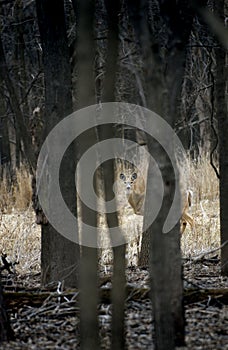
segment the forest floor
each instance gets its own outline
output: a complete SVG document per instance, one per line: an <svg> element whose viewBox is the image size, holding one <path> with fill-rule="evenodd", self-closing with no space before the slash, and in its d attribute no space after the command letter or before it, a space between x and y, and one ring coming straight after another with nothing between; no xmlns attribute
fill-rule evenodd
<svg viewBox="0 0 228 350"><path fill-rule="evenodd" d="M41 350L52 349L58 350L79 349L79 315L78 290L61 291L61 286L57 283L48 289L42 288L40 284L40 265L41 237L40 228L36 223L35 215L31 206L31 188L26 174L21 173L18 184L19 190L9 193L6 186L0 188L0 253L6 254L9 262L18 262L12 269L11 275L6 270L2 270L2 281L4 288L6 301L11 320L11 324L15 334L15 340L0 345L0 349L21 350ZM220 237L218 181L207 161L200 163L190 163L186 170L190 175L190 181L187 187L193 190L193 205L190 213L194 218L194 227L192 231L188 226L181 238L181 247L183 259L184 287L184 297L186 324L185 332L186 346L182 349L201 350L223 350L228 349L228 279L220 275ZM153 349L154 325L152 317L152 307L149 297L149 270L137 267L137 260L139 243L136 239L128 244L127 258L128 266L126 271L127 281L127 292L125 318L125 327L126 348L130 350ZM98 308L100 329L101 349L106 350L110 349L111 332L111 308L110 295L112 267L112 253L110 248L101 252L100 258L101 302ZM137 238L142 224L142 218L133 214L132 209L128 207L124 214L126 231Z"/></svg>
<svg viewBox="0 0 228 350"><path fill-rule="evenodd" d="M41 288L40 281L40 227L35 224L35 215L30 207L27 211L21 212L12 211L11 213L2 215L0 225L0 233L1 251L7 255L7 260L14 262L18 260L19 264L13 266L13 273L9 274L6 270L2 271L2 282L4 286L6 300L12 327L15 333L15 340L0 346L0 349L20 350L25 349L30 350L59 349L63 350L74 349L79 349L79 314L78 291L74 290L62 292L57 283L48 289ZM213 214L206 217L209 222L204 222L204 227L199 230L196 219L196 233L188 229L182 238L183 265L184 278L186 327L185 332L186 346L182 349L201 350L223 350L228 349L228 287L228 280L220 275L220 252L218 248L219 239L210 233L213 241L201 240L199 232L203 235L203 229L208 232L209 224L217 230L218 224L214 222L215 218ZM137 267L135 260L137 245L131 244L128 253L128 267L126 271L127 281L127 293L125 317L126 330L126 348L132 350L153 349L154 323L152 317L152 308L149 296L149 270ZM106 350L110 349L111 332L111 310L110 295L112 267L111 262L111 253L106 249L100 262L100 272L102 301L98 309L100 329L101 349ZM189 252L199 246L199 250L194 250L194 256ZM129 214L129 220L133 222L134 217ZM204 290L208 292L204 295L199 296ZM206 253L212 249L212 254ZM195 243L198 236L198 245Z"/></svg>
<svg viewBox="0 0 228 350"><path fill-rule="evenodd" d="M15 340L4 344L2 348L14 350L31 349L37 350L52 349L66 350L71 349L79 349L79 316L78 291L57 292L57 288L49 290L40 288L40 274L20 275L15 274L9 275L3 272L2 279L6 293L14 290L15 300L7 306L10 313L12 327L15 333ZM208 295L198 300L186 299L185 307L186 325L185 335L186 345L183 349L199 350L204 349L210 350L228 349L228 332L227 279L220 276L220 263L217 257L194 262L188 259L184 261L184 279L185 291L193 287L197 295L197 289L202 290L214 289L218 290L217 297ZM153 349L154 323L152 317L152 306L148 297L149 281L149 274L147 270L136 267L128 267L127 272L128 287L131 287L131 291L137 290L136 296L133 292L129 293L126 302L125 320L126 324L126 348L130 350ZM111 305L108 297L106 301L100 304L98 310L100 327L101 349L110 349L111 323ZM111 266L106 266L105 270L101 271L101 279L105 280L100 289L109 291L111 284ZM226 291L226 301L219 291ZM20 302L20 291L23 298ZM34 295L36 295L36 302L34 302ZM44 293L45 297L41 298Z"/></svg>

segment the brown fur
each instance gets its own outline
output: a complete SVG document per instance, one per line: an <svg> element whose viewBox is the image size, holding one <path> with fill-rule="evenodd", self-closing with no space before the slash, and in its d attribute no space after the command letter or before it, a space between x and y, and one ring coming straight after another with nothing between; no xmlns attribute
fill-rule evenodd
<svg viewBox="0 0 228 350"><path fill-rule="evenodd" d="M121 178L126 186L130 187L130 190L128 190L128 196L127 194L129 204L130 204L133 209L135 214L138 215L144 215L144 205L146 189L145 182L142 176L138 176L138 172L132 172L128 175L123 172L120 174L125 176ZM191 215L189 215L187 211L191 205L192 197L192 193L191 191L187 191L185 201L184 199L184 204L182 214L180 221L180 229L181 235L185 230L188 223L192 229L194 225L194 221ZM137 175L136 179L132 180L132 174L137 174Z"/></svg>

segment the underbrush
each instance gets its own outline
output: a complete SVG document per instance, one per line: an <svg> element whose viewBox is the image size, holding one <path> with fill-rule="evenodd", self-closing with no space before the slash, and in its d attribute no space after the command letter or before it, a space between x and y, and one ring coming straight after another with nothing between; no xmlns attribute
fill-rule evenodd
<svg viewBox="0 0 228 350"><path fill-rule="evenodd" d="M1 213L9 213L13 211L13 210L22 211L26 210L31 204L32 193L31 182L31 176L28 171L27 167L22 165L19 170L16 170L14 177L15 180L10 182L4 175L0 185L0 209Z"/></svg>
<svg viewBox="0 0 228 350"><path fill-rule="evenodd" d="M10 185L8 180L5 176L0 185L0 253L7 254L7 259L13 263L18 263L15 266L18 273L22 275L39 272L40 270L40 227L36 223L35 214L32 207L32 198L31 177L26 167L22 165L20 169L16 171L15 177L16 179Z"/></svg>
<svg viewBox="0 0 228 350"><path fill-rule="evenodd" d="M21 167L20 171L17 172L17 182L10 189L5 178L0 185L0 252L6 253L12 261L19 261L19 265L17 265L17 271L24 274L32 272L38 272L40 268L40 226L36 225L36 220L31 201L32 194L31 183L31 178L25 167ZM184 233L181 238L181 243L182 253L184 257L190 257L220 246L219 198L219 183L214 171L209 163L209 156L205 155L196 161L186 158L180 167L181 171L181 180L185 188L190 189L193 193L193 201L192 206L189 212L194 218L194 226L192 230L188 225ZM134 214L132 209L127 202L121 218L125 233L133 238L128 245L128 265L137 264L137 259L140 247L140 233L142 230L142 217ZM112 258L112 253L110 249L103 249L101 255L101 264L105 264L110 262Z"/></svg>
<svg viewBox="0 0 228 350"><path fill-rule="evenodd" d="M205 251L216 248L220 246L220 229L219 206L219 181L210 163L209 153L203 156L198 158L197 161L192 161L189 157L185 161L185 167L183 168L184 176L186 179L187 187L192 190L193 194L192 208L189 210L194 219L194 226L192 230L188 227L187 228L181 239L183 255L188 256L199 254Z"/></svg>

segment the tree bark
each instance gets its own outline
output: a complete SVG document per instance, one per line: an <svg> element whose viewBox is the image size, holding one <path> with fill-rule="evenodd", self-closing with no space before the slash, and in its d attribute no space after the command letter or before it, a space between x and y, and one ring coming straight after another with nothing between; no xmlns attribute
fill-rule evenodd
<svg viewBox="0 0 228 350"><path fill-rule="evenodd" d="M113 267L112 290L112 339L111 350L119 350L124 349L125 345L124 322L125 296L126 290L125 262L126 244L113 247ZM102 102L115 102L115 92L118 56L119 34L119 24L118 17L121 7L121 3L117 0L112 3L108 0L105 3L108 16L108 45L107 52L106 69L104 81L104 87L102 97ZM112 190L115 178L114 163L113 159L102 165L105 194L106 201L113 199L113 190ZM101 140L105 138L111 139L111 138L115 137L114 128L110 123L105 129L99 128L99 136ZM106 214L108 228L119 226L117 212L115 212ZM124 235L121 231L119 235Z"/></svg>
<svg viewBox="0 0 228 350"><path fill-rule="evenodd" d="M5 341L13 340L14 338L14 333L12 329L10 324L10 320L6 309L5 301L3 297L3 291L2 286L0 281L0 343L1 343Z"/></svg>
<svg viewBox="0 0 228 350"><path fill-rule="evenodd" d="M0 179L4 178L3 177L3 169L6 169L7 176L6 177L10 183L10 178L11 158L10 150L9 135L8 124L8 120L6 112L5 103L2 93L0 95L0 148Z"/></svg>
<svg viewBox="0 0 228 350"><path fill-rule="evenodd" d="M43 50L43 56L45 87L45 135L47 136L55 125L72 112L71 75L70 59L67 41L64 12L64 1L44 0L36 0L38 22ZM55 281L64 281L65 285L69 287L77 285L78 276L79 246L71 242L61 235L49 224L42 224L42 239L41 243L42 247L41 256L42 282L45 284ZM74 147L70 147L65 155L61 170L60 178L61 190L71 212L76 215L76 195L74 175L75 169L75 152ZM50 186L52 179L47 179L47 186Z"/></svg>
<svg viewBox="0 0 228 350"><path fill-rule="evenodd" d="M147 106L163 118L173 127L175 122L179 115L179 103L184 72L186 48L192 25L193 13L187 1L178 2L171 5L169 1L149 1L149 11L147 1L139 1L135 0L133 9L129 4L130 12L136 33L141 46L145 67ZM148 149L155 159L162 173L164 188L164 193L162 207L154 222L143 234L140 261L141 266L150 264L151 282L151 293L155 323L156 338L155 343L156 349L173 349L178 345L184 345L184 319L182 273L180 245L180 229L178 224L167 234L162 233L163 226L172 203L175 187L175 182L179 180L175 178L171 162L161 145L148 138ZM144 225L148 226L147 224L150 217L150 207L158 196L156 185L153 180L154 176L154 169L150 162L148 172L148 178L145 208ZM146 20L148 11L152 17L148 26Z"/></svg>
<svg viewBox="0 0 228 350"><path fill-rule="evenodd" d="M224 48L220 45L215 51L216 63L216 69L215 102L216 114L218 122L219 136L219 151L220 195L220 210L221 240L221 244L225 244L224 245L221 250L221 271L223 276L228 276L228 217L227 213L228 203L228 141L227 134L228 126L226 93L227 89L227 79L226 79L228 71L226 65L226 52ZM218 0L215 4L215 12L220 19L223 24L224 22L224 0Z"/></svg>
<svg viewBox="0 0 228 350"><path fill-rule="evenodd" d="M24 152L30 167L31 173L35 174L36 159L33 150L32 146L31 137L29 133L26 125L24 121L23 113L22 112L17 94L10 76L8 67L6 61L1 36L0 38L0 78L5 81L6 86L8 90L10 98L10 102L12 110L16 118L16 123L18 127L18 131L17 131L21 138L23 143L24 148Z"/></svg>
<svg viewBox="0 0 228 350"><path fill-rule="evenodd" d="M95 103L94 61L95 54L93 34L94 36L94 1L90 0L81 0L79 1L73 0L73 6L78 25L78 34L76 50L77 64L77 84L76 88L77 94L76 99L78 102L76 103L77 109L84 108ZM80 273L80 334L81 338L80 347L82 350L99 349L100 347L99 342L98 315L97 309L99 300L98 295L98 249L85 246L83 242L83 236L85 233L82 228L81 233L81 250ZM77 157L79 161L83 153L97 142L95 130L94 127L78 137L77 143L78 147ZM86 206L83 202L78 200L78 204L80 207L80 215L83 222L93 227L95 240L97 239L97 213ZM83 176L86 170L81 167L77 173L78 179L78 184L82 190L88 186ZM96 199L91 203L96 208ZM96 159L94 159L94 170L96 167Z"/></svg>

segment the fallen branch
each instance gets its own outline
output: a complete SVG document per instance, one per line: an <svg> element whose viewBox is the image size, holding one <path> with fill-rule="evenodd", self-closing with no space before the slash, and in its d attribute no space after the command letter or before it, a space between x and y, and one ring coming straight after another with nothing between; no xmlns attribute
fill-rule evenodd
<svg viewBox="0 0 228 350"><path fill-rule="evenodd" d="M5 292L4 295L7 309L13 309L13 310L27 306L34 307L40 307L50 300L57 303L66 302L66 298L70 303L78 304L78 294L79 294L77 290L73 290L71 291L67 291L60 294L55 292L54 293L46 292ZM224 304L228 305L228 288L221 288L203 289L191 288L184 291L184 301L185 305L193 303L201 302L208 299L215 299L219 301ZM127 300L134 300L132 301L149 299L150 288L146 286L140 287L133 285L128 284L126 290ZM104 287L100 289L100 303L111 304L111 288Z"/></svg>
<svg viewBox="0 0 228 350"><path fill-rule="evenodd" d="M192 257L191 260L195 262L202 261L200 260L204 259L205 256L215 252L222 249L222 248L228 244L228 240L226 241L222 244L222 245L217 248L215 248L211 250L209 250L205 252L199 254Z"/></svg>

